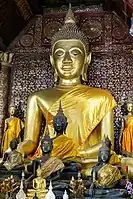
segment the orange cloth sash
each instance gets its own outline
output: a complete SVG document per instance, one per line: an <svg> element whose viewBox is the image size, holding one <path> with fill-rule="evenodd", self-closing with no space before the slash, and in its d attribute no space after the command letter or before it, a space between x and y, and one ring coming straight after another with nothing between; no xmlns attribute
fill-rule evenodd
<svg viewBox="0 0 133 199"><path fill-rule="evenodd" d="M122 146L122 150L126 151L124 152L130 152L128 153L133 152L133 115L129 117L127 121L126 126L123 132Z"/></svg>

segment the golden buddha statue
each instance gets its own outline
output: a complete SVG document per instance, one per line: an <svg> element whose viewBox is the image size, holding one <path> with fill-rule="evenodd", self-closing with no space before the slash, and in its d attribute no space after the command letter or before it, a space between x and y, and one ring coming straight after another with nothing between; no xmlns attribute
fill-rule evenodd
<svg viewBox="0 0 133 199"><path fill-rule="evenodd" d="M32 182L33 189L28 189L27 194L28 198L30 197L34 198L33 197L35 194L36 193L39 198L44 198L46 194L48 191L46 188L46 181L44 178L43 180L42 173L40 165L36 172L37 173L37 177L33 179L33 184Z"/></svg>
<svg viewBox="0 0 133 199"><path fill-rule="evenodd" d="M130 156L131 153L132 155L133 149L133 101L132 99L128 99L127 104L126 102L126 106L128 114L123 117L122 120L122 125L120 137L119 142L120 147L122 150L122 154L127 155L125 156Z"/></svg>
<svg viewBox="0 0 133 199"><path fill-rule="evenodd" d="M106 90L98 88L94 88L81 84L81 80L87 80L87 68L90 63L91 59L91 54L89 50L89 46L87 38L78 28L76 25L74 16L70 8L65 19L65 23L63 27L56 33L52 39L52 43L50 59L52 65L54 70L55 82L54 88L50 88L35 92L29 97L28 101L26 119L24 138L24 142L19 145L18 150L27 155L34 153L38 146L39 140L39 136L41 125L42 119L42 115L45 117L47 126L48 126L51 138L55 137L54 129L53 124L53 118L56 113L58 109L59 101L61 100L64 113L67 118L68 122L67 128L65 133L67 137L72 138L77 145L78 146L78 150L82 156L90 158L90 163L93 158L97 158L98 150L101 145L101 141L106 134L111 140L113 149L114 145L114 131L113 112L113 108L116 107L116 103L112 95Z"/></svg>
<svg viewBox="0 0 133 199"><path fill-rule="evenodd" d="M122 118L122 125L120 137L119 142L120 147L122 150L122 154L127 157L124 157L121 160L121 162L122 172L125 173L125 171L129 173L127 174L130 179L133 179L133 101L130 97L127 102L126 105L128 114L126 115ZM127 170L129 171L126 171Z"/></svg>
<svg viewBox="0 0 133 199"><path fill-rule="evenodd" d="M84 198L84 196L86 188L84 185L83 180L80 178L79 177L76 181L72 175L72 178L69 185L70 197L73 198Z"/></svg>
<svg viewBox="0 0 133 199"><path fill-rule="evenodd" d="M5 120L4 131L2 145L3 152L7 152L5 151L8 150L10 146L10 143L13 139L18 138L19 138L21 130L24 128L24 125L20 118L15 117L16 109L14 106L10 106L8 111L9 113L9 118L8 118Z"/></svg>
<svg viewBox="0 0 133 199"><path fill-rule="evenodd" d="M45 190L46 186L46 180L42 178L41 173L42 173L41 168L42 167L39 167L36 172L37 172L37 176L39 176L37 178L33 179L33 188L37 190Z"/></svg>

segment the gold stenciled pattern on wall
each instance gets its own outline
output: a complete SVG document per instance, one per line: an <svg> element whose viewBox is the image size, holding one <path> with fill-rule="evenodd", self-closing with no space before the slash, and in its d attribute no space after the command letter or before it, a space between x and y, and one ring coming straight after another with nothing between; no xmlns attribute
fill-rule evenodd
<svg viewBox="0 0 133 199"><path fill-rule="evenodd" d="M129 29L128 31L128 26L125 25L127 24L123 23L125 22L121 23L121 19L120 18L115 16L116 15L112 15L112 42L115 43L128 43L129 45L130 41L130 37L128 35Z"/></svg>
<svg viewBox="0 0 133 199"><path fill-rule="evenodd" d="M132 45L131 40L127 33L123 37L118 35L115 39L115 35L113 32L115 28L113 20L113 15L111 14L101 12L101 14L95 12L90 14L86 12L76 12L76 17L78 25L87 32L88 27L90 27L92 23L96 21L97 27L93 25L93 31L88 33L88 39L90 38L91 43L92 59L91 67L88 70L88 80L87 85L104 88L109 90L114 96L118 104L116 111L116 117L118 117L124 113L121 108L127 98L133 96L133 64L133 58L131 52ZM65 13L54 14L48 14L44 16L37 16L28 28L13 42L9 48L15 52L16 52L13 63L12 78L12 82L10 98L10 103L15 102L17 107L21 101L21 109L25 112L28 96L34 91L45 88L54 86L53 79L53 75L51 66L49 61L50 47L50 39L55 30L59 29L61 24L63 24ZM34 40L31 46L22 46L21 42L20 42L24 35L28 34L32 35ZM116 141L118 141L118 129L116 129ZM121 29L121 25L119 23L119 29ZM50 24L50 28L48 29L48 24ZM130 39L130 43L126 42ZM94 32L94 36L93 37L92 32ZM53 22L55 25L52 26Z"/></svg>
<svg viewBox="0 0 133 199"><path fill-rule="evenodd" d="M25 56L21 56L21 61L20 59L19 61L20 57L18 57L19 67L14 68L14 70L12 82L12 90L11 101L15 101L15 104L18 105L20 101L23 111L26 109L26 103L30 94L35 91L53 86L53 75L52 70L49 64L49 59L43 55L38 55L40 56L35 55L29 56L23 55ZM17 60L16 58L15 63L12 64L15 64Z"/></svg>

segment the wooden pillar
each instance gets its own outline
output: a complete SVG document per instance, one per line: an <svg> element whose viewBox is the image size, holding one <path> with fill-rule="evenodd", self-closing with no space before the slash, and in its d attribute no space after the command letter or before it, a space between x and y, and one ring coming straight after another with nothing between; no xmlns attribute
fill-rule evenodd
<svg viewBox="0 0 133 199"><path fill-rule="evenodd" d="M4 121L7 113L8 101L8 95L10 80L10 66L13 56L13 54L12 53L8 53L0 52L0 60L1 64L0 69L0 141L1 143L3 133Z"/></svg>

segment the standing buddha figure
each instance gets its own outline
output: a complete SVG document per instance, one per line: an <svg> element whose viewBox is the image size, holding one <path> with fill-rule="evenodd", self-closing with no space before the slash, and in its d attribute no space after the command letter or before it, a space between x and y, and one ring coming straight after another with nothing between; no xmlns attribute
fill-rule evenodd
<svg viewBox="0 0 133 199"><path fill-rule="evenodd" d="M128 114L123 117L122 120L122 125L120 137L119 141L120 147L122 151L122 154L127 157L124 157L121 160L121 162L122 170L128 172L128 177L132 179L133 179L133 101L132 99L128 99L126 106Z"/></svg>
<svg viewBox="0 0 133 199"><path fill-rule="evenodd" d="M129 156L133 151L133 101L131 99L127 99L129 100L127 101L126 106L128 114L123 117L122 120L122 125L120 137L119 141L120 145L121 150L122 148L122 153L127 156Z"/></svg>
<svg viewBox="0 0 133 199"><path fill-rule="evenodd" d="M19 150L26 155L28 155L34 152L38 146L39 140L39 135L41 126L42 118L42 114L45 118L50 133L50 137L55 137L54 129L53 124L53 117L55 116L58 109L59 101L61 100L64 113L67 118L68 125L65 133L67 137L72 138L75 143L76 143L81 154L91 158L96 157L103 138L104 134L108 136L112 143L112 149L114 145L114 135L113 108L116 107L116 103L112 95L106 90L98 88L95 88L84 85L81 84L81 80L86 81L87 79L87 68L90 63L91 59L91 54L89 50L89 46L87 37L84 34L76 25L75 18L70 7L66 17L64 26L53 36L52 40L50 60L54 70L55 84L54 88L49 88L39 91L35 92L29 97L28 101L26 117L26 123L24 137L24 142L19 145L18 150Z"/></svg>
<svg viewBox="0 0 133 199"><path fill-rule="evenodd" d="M11 106L9 109L9 119L8 117L5 121L4 129L3 140L2 148L3 146L3 152L6 152L7 148L8 150L10 146L10 143L13 139L18 138L19 138L21 130L24 128L24 125L20 118L15 117L16 109L14 106Z"/></svg>

